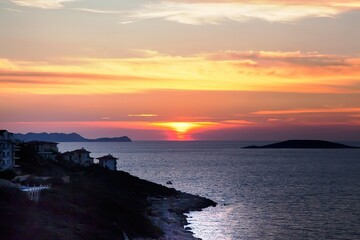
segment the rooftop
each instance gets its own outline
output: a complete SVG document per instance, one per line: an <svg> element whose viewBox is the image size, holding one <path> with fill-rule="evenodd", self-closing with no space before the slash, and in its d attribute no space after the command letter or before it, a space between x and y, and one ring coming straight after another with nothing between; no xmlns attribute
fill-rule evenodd
<svg viewBox="0 0 360 240"><path fill-rule="evenodd" d="M108 155L97 158L97 159L101 161L104 160L115 160L119 159L114 157L110 154L108 154Z"/></svg>
<svg viewBox="0 0 360 240"><path fill-rule="evenodd" d="M64 152L63 155L77 153L91 153L91 152L86 150L85 148L80 148L82 149L78 149L71 151Z"/></svg>
<svg viewBox="0 0 360 240"><path fill-rule="evenodd" d="M0 134L3 134L7 132L11 134L13 133L11 133L6 130L0 130Z"/></svg>
<svg viewBox="0 0 360 240"><path fill-rule="evenodd" d="M58 143L53 142L39 141L29 141L31 142L26 142L26 144L33 145L44 145L49 144L54 145L58 145Z"/></svg>

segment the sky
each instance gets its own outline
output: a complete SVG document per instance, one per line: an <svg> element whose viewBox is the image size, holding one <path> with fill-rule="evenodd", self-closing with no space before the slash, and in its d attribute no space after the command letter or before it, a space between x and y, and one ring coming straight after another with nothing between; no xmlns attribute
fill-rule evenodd
<svg viewBox="0 0 360 240"><path fill-rule="evenodd" d="M134 140L262 140L317 139L344 141L360 141L360 4L357 0L257 0L130 0L0 0L0 128L16 133L39 132L76 132L88 138L128 136Z"/></svg>

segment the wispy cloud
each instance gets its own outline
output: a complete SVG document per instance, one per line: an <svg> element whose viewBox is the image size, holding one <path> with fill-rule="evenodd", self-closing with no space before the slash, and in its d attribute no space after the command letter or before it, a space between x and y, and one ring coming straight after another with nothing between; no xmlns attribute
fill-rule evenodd
<svg viewBox="0 0 360 240"><path fill-rule="evenodd" d="M76 0L9 0L12 2L20 6L29 7L39 8L46 9L59 9L64 7L63 3L68 2L72 2Z"/></svg>
<svg viewBox="0 0 360 240"><path fill-rule="evenodd" d="M120 23L137 21L149 19L162 19L179 23L196 25L209 24L218 24L224 21L229 21L244 22L253 19L260 19L271 22L290 22L309 17L332 17L346 10L347 8L339 6L319 4L309 4L303 1L298 1L293 4L288 4L283 1L250 1L246 2L242 1L198 1L192 2L188 1L184 2L180 1L160 1L143 5L138 9L129 11L121 21ZM347 7L353 7L349 2Z"/></svg>
<svg viewBox="0 0 360 240"><path fill-rule="evenodd" d="M315 0L311 1L305 0L166 0L169 2L195 3L229 3L260 4L274 4L295 5L316 6L316 5L320 6L343 7L349 8L353 8L360 7L360 4L358 0Z"/></svg>
<svg viewBox="0 0 360 240"><path fill-rule="evenodd" d="M47 78L54 78L52 79L61 78L82 79L93 79L100 80L98 79L109 80L126 80L130 78L133 79L136 77L132 76L122 76L118 75L102 74L98 74L78 73L56 72L48 72L26 71L4 71L0 69L0 77L9 77L7 78L15 77L26 77ZM145 80L145 77L140 79Z"/></svg>
<svg viewBox="0 0 360 240"><path fill-rule="evenodd" d="M77 8L73 10L83 11L92 13L109 14L117 14L121 18L119 23L123 24L127 24L143 20L158 19L192 25L219 24L226 21L245 22L254 19L259 19L271 22L293 22L304 18L315 17L333 17L343 12L353 9L360 9L360 3L357 1L329 1L325 0L321 1L285 1L280 0L258 1L222 0L168 0L166 1L155 1L147 4L139 5L136 9L128 10L112 10L89 8Z"/></svg>
<svg viewBox="0 0 360 240"><path fill-rule="evenodd" d="M21 13L22 11L17 9L9 8L2 8L5 10L13 12Z"/></svg>
<svg viewBox="0 0 360 240"><path fill-rule="evenodd" d="M304 114L323 113L358 113L360 112L360 108L321 108L319 109L299 109L283 110L279 110L259 111L255 112L252 114L261 115L278 115L297 114Z"/></svg>
<svg viewBox="0 0 360 240"><path fill-rule="evenodd" d="M156 114L150 114L146 113L143 113L139 114L128 114L128 117L156 117L160 115Z"/></svg>
<svg viewBox="0 0 360 240"><path fill-rule="evenodd" d="M117 10L119 11L113 10L104 10L100 9L84 8L74 8L73 10L81 11L86 12L94 13L107 14L121 14L125 13L125 11Z"/></svg>
<svg viewBox="0 0 360 240"><path fill-rule="evenodd" d="M259 61L279 61L291 63L299 65L318 66L337 66L354 65L354 60L347 56L336 55L326 54L321 54L317 52L308 52L304 53L299 51L284 52L280 51L223 51L221 52L204 54L205 57L211 60L220 61L247 61L253 65Z"/></svg>
<svg viewBox="0 0 360 240"><path fill-rule="evenodd" d="M254 124L253 122L245 120L224 120L226 121L222 121L221 123L229 125L234 125L239 126L250 125Z"/></svg>

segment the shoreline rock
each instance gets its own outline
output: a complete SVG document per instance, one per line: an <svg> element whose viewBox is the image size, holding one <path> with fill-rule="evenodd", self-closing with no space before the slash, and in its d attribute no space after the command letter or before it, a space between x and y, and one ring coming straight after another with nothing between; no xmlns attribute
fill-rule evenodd
<svg viewBox="0 0 360 240"><path fill-rule="evenodd" d="M216 206L216 203L208 199L201 197L184 193L180 193L176 196L172 196L165 198L149 198L150 205L147 209L147 217L164 232L164 236L159 239L185 239L196 239L188 226L187 228L188 223L185 214L191 211L200 211L205 208L212 206Z"/></svg>
<svg viewBox="0 0 360 240"><path fill-rule="evenodd" d="M217 205L212 201L205 198L181 192L171 188L144 180L121 171L110 171L97 166L85 167L77 167L50 161L41 161L39 165L35 162L28 163L36 166L36 176L47 176L53 174L70 176L70 183L54 183L52 189L43 191L38 203L30 202L21 192L13 190L0 192L4 195L0 200L0 229L6 229L5 233L0 230L0 239L66 239L70 240L91 239L113 240L118 239L171 239L171 236L178 236L182 239L195 239L191 232L186 231L184 227L187 223L185 213L200 210L206 207Z"/></svg>

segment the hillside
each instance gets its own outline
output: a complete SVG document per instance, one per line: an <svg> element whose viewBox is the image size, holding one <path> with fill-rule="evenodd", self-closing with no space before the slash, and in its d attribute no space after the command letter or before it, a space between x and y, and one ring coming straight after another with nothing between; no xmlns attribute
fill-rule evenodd
<svg viewBox="0 0 360 240"><path fill-rule="evenodd" d="M18 162L27 173L39 176L53 176L58 178L51 180L52 188L42 192L38 203L32 202L26 198L25 194L16 188L0 187L0 239L25 239L29 240L50 239L63 239L78 240L101 239L105 240L138 239L195 239L190 232L185 230L186 219L184 213L189 211L198 210L210 206L216 206L214 202L208 199L188 194L135 177L125 172L118 171L111 171L95 165L90 167L76 167L65 163L40 160L29 157ZM62 176L69 176L70 182L66 184L58 180ZM31 185L37 182L27 182Z"/></svg>

